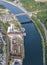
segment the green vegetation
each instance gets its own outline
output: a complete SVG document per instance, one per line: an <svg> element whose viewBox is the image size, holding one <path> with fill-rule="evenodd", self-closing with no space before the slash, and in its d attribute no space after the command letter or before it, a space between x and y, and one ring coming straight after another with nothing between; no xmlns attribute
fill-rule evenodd
<svg viewBox="0 0 47 65"><path fill-rule="evenodd" d="M15 24L16 28L17 29L21 31L21 25L18 21L14 20L13 23Z"/></svg>
<svg viewBox="0 0 47 65"><path fill-rule="evenodd" d="M21 31L21 25L18 21L13 19L14 20L10 22L14 24L15 24L16 28L17 29ZM3 23L6 30L6 32L9 25L9 22L7 21L4 23ZM0 12L0 16L4 17L2 16L5 15L5 12L2 12L2 9ZM10 16L11 14L10 10L9 12L8 12Z"/></svg>
<svg viewBox="0 0 47 65"><path fill-rule="evenodd" d="M6 60L8 64L9 54L9 45L10 41L7 35L7 33L6 29L4 25L4 22L3 24L1 20L0 23L0 29L2 29L2 34L5 35L3 38L7 44L6 47L7 55L7 59Z"/></svg>
<svg viewBox="0 0 47 65"><path fill-rule="evenodd" d="M13 2L15 0L7 0Z"/></svg>
<svg viewBox="0 0 47 65"><path fill-rule="evenodd" d="M7 30L9 25L8 20L5 24L4 22L4 26L7 32Z"/></svg>
<svg viewBox="0 0 47 65"><path fill-rule="evenodd" d="M7 53L6 51L7 55L7 59L5 60L7 60L7 64L9 65L10 65L10 60L9 61L10 57L10 41L8 37L8 35L6 39L7 39ZM8 64L8 63L9 63L9 64Z"/></svg>
<svg viewBox="0 0 47 65"><path fill-rule="evenodd" d="M0 10L0 15L2 15L2 12Z"/></svg>
<svg viewBox="0 0 47 65"><path fill-rule="evenodd" d="M16 27L15 28L19 30L21 30L21 25L18 21L14 20L11 22L14 23ZM7 20L5 24L4 22L4 26L7 32L8 26L10 26L9 22Z"/></svg>
<svg viewBox="0 0 47 65"><path fill-rule="evenodd" d="M2 30L2 32L6 33L6 31L4 27L4 23L3 25L2 21L0 21L0 27Z"/></svg>
<svg viewBox="0 0 47 65"><path fill-rule="evenodd" d="M38 3L34 1L36 0L26 0L28 1L24 0L20 0L20 1L25 9L28 11L32 11L41 10L47 9L47 1L46 3L38 2Z"/></svg>
<svg viewBox="0 0 47 65"><path fill-rule="evenodd" d="M2 9L5 9L6 7L2 5L0 5L1 10Z"/></svg>
<svg viewBox="0 0 47 65"><path fill-rule="evenodd" d="M42 26L35 17L32 16L32 20L36 22L35 23L40 30L42 35L43 35L44 40L46 41L45 33L43 27Z"/></svg>
<svg viewBox="0 0 47 65"><path fill-rule="evenodd" d="M39 23L35 17L32 17L33 22L37 29L41 37L42 41L42 47L43 53L45 49L45 55L46 65L47 65L47 43L45 38L45 34L43 28L40 23ZM44 47L45 47L45 48L44 49Z"/></svg>
<svg viewBox="0 0 47 65"><path fill-rule="evenodd" d="M47 29L47 11L43 11L45 12L41 12L37 14L37 18L40 19L40 20L45 26Z"/></svg>

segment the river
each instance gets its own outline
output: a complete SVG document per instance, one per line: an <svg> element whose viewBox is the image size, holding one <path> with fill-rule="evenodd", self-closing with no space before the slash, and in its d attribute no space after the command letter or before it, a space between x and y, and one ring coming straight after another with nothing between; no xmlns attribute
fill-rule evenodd
<svg viewBox="0 0 47 65"><path fill-rule="evenodd" d="M18 19L20 23L26 22L30 22L31 23L26 23L25 25L25 23L21 25L25 28L26 32L26 37L24 38L25 42L24 40L25 53L25 57L23 61L23 65L43 65L43 58L42 49L41 38L36 28L31 20L28 15L20 15L22 16L17 16L17 20ZM0 4L4 5L7 9L8 9L14 14L25 13L23 11L16 7L8 3L0 1Z"/></svg>

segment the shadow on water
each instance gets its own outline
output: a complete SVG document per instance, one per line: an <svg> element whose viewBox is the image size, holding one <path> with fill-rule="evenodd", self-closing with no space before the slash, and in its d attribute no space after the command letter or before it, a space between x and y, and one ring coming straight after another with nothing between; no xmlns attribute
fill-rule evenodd
<svg viewBox="0 0 47 65"><path fill-rule="evenodd" d="M20 24L24 25L23 24L34 23L30 21L28 22L23 22Z"/></svg>

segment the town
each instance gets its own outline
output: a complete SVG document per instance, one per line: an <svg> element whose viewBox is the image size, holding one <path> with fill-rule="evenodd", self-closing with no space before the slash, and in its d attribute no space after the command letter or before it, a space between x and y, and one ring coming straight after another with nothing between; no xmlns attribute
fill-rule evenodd
<svg viewBox="0 0 47 65"><path fill-rule="evenodd" d="M22 65L23 60L24 56L24 37L26 33L25 34L25 30L24 27L23 29L21 25L15 17L9 10L5 8L5 9L0 8L0 65Z"/></svg>

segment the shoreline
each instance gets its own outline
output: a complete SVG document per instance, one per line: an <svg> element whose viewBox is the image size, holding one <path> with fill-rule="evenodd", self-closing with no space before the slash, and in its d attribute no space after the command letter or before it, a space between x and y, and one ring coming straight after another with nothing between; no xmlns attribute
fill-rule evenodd
<svg viewBox="0 0 47 65"><path fill-rule="evenodd" d="M44 42L45 44L43 36L39 28L33 19L32 20L35 26L38 31L38 32L40 35L42 42L41 41L42 47L42 51L43 53L42 52L43 56L43 65L47 65L45 63L45 47Z"/></svg>

